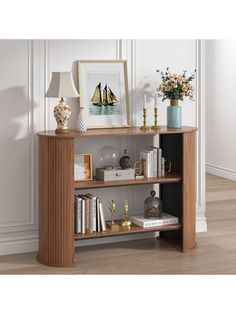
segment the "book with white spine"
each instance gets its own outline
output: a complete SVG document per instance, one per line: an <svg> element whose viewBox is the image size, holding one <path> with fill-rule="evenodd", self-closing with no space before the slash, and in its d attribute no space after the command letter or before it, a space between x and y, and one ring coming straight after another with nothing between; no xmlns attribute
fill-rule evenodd
<svg viewBox="0 0 236 314"><path fill-rule="evenodd" d="M85 201L86 200L82 199L81 206L81 230L82 234L85 234L86 230L85 219Z"/></svg>
<svg viewBox="0 0 236 314"><path fill-rule="evenodd" d="M82 199L79 196L75 195L74 194L74 199L75 215L75 233L77 233L77 234L82 232L81 214Z"/></svg>
<svg viewBox="0 0 236 314"><path fill-rule="evenodd" d="M106 224L104 215L102 203L100 201L99 205L100 219L101 226L100 224L101 230L102 231L106 231Z"/></svg>
<svg viewBox="0 0 236 314"><path fill-rule="evenodd" d="M161 176L165 176L165 159L163 156L161 159Z"/></svg>
<svg viewBox="0 0 236 314"><path fill-rule="evenodd" d="M89 221L90 227L90 232L93 233L91 232L96 232L96 196L92 195L94 194L89 193L85 195L89 198L89 212L90 212L89 216L90 220L89 219L90 223Z"/></svg>
<svg viewBox="0 0 236 314"><path fill-rule="evenodd" d="M144 172L148 178L153 177L153 151L143 149L143 150L140 151L140 160L144 160L146 161L145 164L146 169L144 169Z"/></svg>
<svg viewBox="0 0 236 314"><path fill-rule="evenodd" d="M162 159L162 150L161 148L157 148L157 177L161 177L162 175L161 169Z"/></svg>
<svg viewBox="0 0 236 314"><path fill-rule="evenodd" d="M157 177L157 147L148 146L143 149L146 150L153 152L153 177Z"/></svg>
<svg viewBox="0 0 236 314"><path fill-rule="evenodd" d="M130 218L131 222L141 227L145 228L159 226L173 224L178 223L179 221L178 217L176 217L172 215L164 212L161 218L149 218L151 219L146 218L145 219L143 215L131 216Z"/></svg>

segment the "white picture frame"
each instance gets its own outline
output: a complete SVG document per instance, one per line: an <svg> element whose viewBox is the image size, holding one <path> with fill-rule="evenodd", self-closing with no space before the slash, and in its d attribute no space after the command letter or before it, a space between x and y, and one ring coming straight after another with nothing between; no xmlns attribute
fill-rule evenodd
<svg viewBox="0 0 236 314"><path fill-rule="evenodd" d="M131 126L130 117L130 110L128 93L127 60L78 60L78 76L80 100L80 107L84 108L84 114L88 129L101 128L110 128L129 127Z"/></svg>

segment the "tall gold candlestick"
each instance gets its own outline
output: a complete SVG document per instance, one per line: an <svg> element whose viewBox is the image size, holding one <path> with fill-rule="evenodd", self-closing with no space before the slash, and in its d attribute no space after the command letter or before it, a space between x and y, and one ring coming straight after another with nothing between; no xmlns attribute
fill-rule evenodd
<svg viewBox="0 0 236 314"><path fill-rule="evenodd" d="M140 130L146 131L150 130L150 126L149 128L146 124L146 116L147 118L146 110L148 109L144 108L143 109L143 125L144 126L140 127Z"/></svg>
<svg viewBox="0 0 236 314"><path fill-rule="evenodd" d="M154 125L150 128L153 130L159 130L160 128L160 126L158 124L158 109L156 106L154 109Z"/></svg>

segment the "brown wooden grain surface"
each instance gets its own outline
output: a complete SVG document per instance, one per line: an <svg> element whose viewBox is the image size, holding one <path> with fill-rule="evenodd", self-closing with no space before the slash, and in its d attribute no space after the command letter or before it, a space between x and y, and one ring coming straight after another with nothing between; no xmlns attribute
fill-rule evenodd
<svg viewBox="0 0 236 314"><path fill-rule="evenodd" d="M39 140L39 247L38 260L45 265L58 266L63 266L72 265L74 262L74 212L73 210L74 202L73 194L74 190L73 182L74 172L74 139L61 139L44 137L40 137Z"/></svg>
<svg viewBox="0 0 236 314"><path fill-rule="evenodd" d="M107 226L107 230L103 232L97 232L86 234L81 235L79 234L75 234L75 240L80 240L84 239L97 238L113 236L126 235L139 233L154 232L165 230L177 230L181 228L181 223L176 223L178 224L173 224L161 226L144 228L140 227L136 225L132 224L129 230L128 229L124 229L120 226L120 230L116 232L112 231Z"/></svg>
<svg viewBox="0 0 236 314"><path fill-rule="evenodd" d="M138 127L124 128L120 128L98 129L92 129L88 130L84 133L79 132L75 130L69 130L71 131L67 134L63 134L57 133L56 134L54 130L47 131L43 131L36 133L40 136L63 138L91 137L100 136L143 136L161 134L173 134L194 132L198 129L194 127L184 126L181 128L176 129L168 128L165 126L161 126L161 129L156 131L152 130L148 131L143 131Z"/></svg>
<svg viewBox="0 0 236 314"><path fill-rule="evenodd" d="M186 252L195 248L196 246L196 210L195 212L196 204L196 138L195 133L184 133L183 136L183 182L182 180L183 188L183 215L182 219L183 227L183 251Z"/></svg>
<svg viewBox="0 0 236 314"><path fill-rule="evenodd" d="M178 182L182 180L181 174L177 173L169 173L171 174L166 174L164 177L154 178L132 179L128 180L107 181L101 181L94 179L95 180L81 181L75 181L74 184L75 189L82 189L97 188L114 187L119 186L140 185L146 184L167 183L171 183Z"/></svg>

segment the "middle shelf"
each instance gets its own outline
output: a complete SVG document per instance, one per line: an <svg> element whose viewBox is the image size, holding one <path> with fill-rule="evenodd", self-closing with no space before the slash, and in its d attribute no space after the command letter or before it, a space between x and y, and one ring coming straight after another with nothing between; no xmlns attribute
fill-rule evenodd
<svg viewBox="0 0 236 314"><path fill-rule="evenodd" d="M94 179L95 180L81 181L74 181L74 188L77 189L81 190L82 189L99 188L112 187L121 186L138 185L149 184L168 183L172 183L179 182L183 179L180 173L171 172L173 173L167 174L163 177L155 177L151 178L135 179L126 180L108 181L101 181Z"/></svg>

